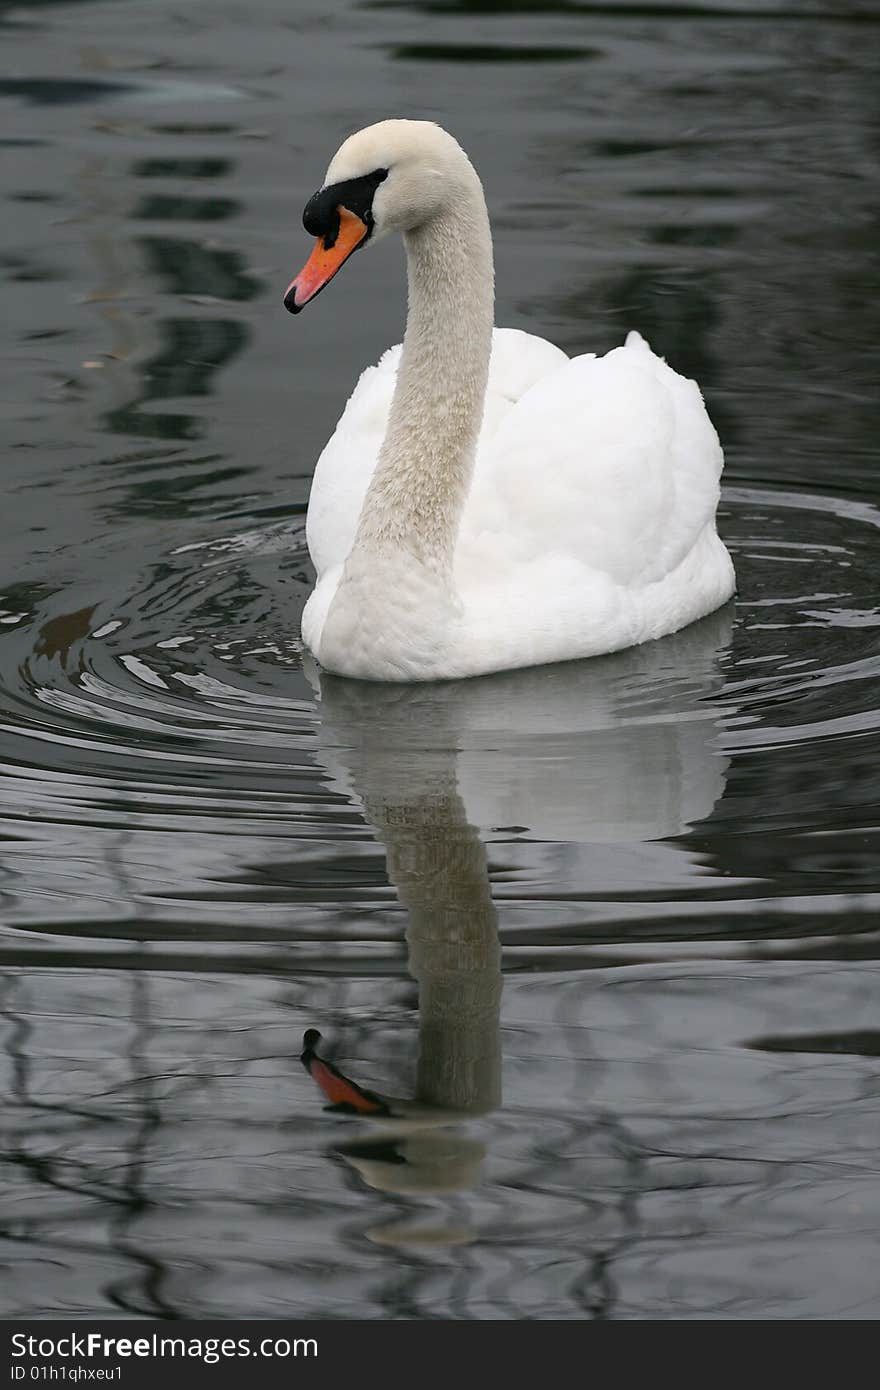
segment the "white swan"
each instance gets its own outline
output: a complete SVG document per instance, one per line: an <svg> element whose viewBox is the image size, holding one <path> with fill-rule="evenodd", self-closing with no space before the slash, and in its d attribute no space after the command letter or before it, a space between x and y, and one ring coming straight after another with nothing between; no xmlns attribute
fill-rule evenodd
<svg viewBox="0 0 880 1390"><path fill-rule="evenodd" d="M569 358L549 342L518 330L493 329L493 267L490 229L481 183L465 153L449 134L428 121L387 120L350 136L331 161L323 187L304 209L304 226L318 238L312 256L285 294L285 306L296 313L323 288L353 251L391 230L404 233L408 262L408 317L404 342L364 372L315 468L306 533L318 579L301 619L304 640L323 666L338 674L382 681L415 681L469 676L610 652L673 632L721 605L735 590L732 562L714 527L723 454L696 384L678 375L635 333L608 355Z"/></svg>

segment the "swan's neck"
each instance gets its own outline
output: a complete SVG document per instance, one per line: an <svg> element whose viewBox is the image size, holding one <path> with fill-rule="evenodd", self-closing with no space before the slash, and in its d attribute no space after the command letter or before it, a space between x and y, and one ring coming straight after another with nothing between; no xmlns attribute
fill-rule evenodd
<svg viewBox="0 0 880 1390"><path fill-rule="evenodd" d="M408 270L408 316L401 360L386 434L361 515L354 548L355 552L404 553L429 569L443 573L450 571L462 512L471 479L486 390L494 313L492 244L482 187L470 165L456 204L405 236Z"/></svg>

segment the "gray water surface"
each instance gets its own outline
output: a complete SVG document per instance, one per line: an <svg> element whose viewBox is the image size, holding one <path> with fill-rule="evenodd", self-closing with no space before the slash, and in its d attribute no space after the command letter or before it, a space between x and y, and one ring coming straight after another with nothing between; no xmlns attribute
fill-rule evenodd
<svg viewBox="0 0 880 1390"><path fill-rule="evenodd" d="M869 2L626 3L348 0L77 0L0 6L3 314L3 513L0 519L0 987L2 1316L522 1318L871 1318L879 1313L878 808L880 583L876 389L880 336L876 184L880 134L880 24ZM496 236L499 323L542 333L571 352L608 350L637 326L676 368L699 379L727 451L721 529L738 566L738 602L677 637L611 658L434 687L385 689L319 678L301 654L299 616L310 582L303 523L313 463L361 369L401 336L405 306L402 248L387 243L354 260L316 305L293 321L280 297L309 250L299 213L346 132L398 113L440 120L463 142L483 175ZM305 1028L321 1028L325 1052L360 1085L404 1099L402 1117L372 1125L322 1110L323 1097L297 1060Z"/></svg>

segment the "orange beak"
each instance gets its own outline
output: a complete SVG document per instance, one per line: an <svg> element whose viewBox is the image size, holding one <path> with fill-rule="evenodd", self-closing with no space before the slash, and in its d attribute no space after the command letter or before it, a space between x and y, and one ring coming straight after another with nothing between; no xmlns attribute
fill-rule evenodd
<svg viewBox="0 0 880 1390"><path fill-rule="evenodd" d="M315 1055L308 1065L309 1073L327 1097L333 1106L338 1106L361 1113L387 1113L387 1106L351 1081L337 1070Z"/></svg>
<svg viewBox="0 0 880 1390"><path fill-rule="evenodd" d="M322 1059L315 1050L322 1038L317 1029L307 1029L303 1037L303 1050L300 1060L331 1103L330 1108L364 1114L389 1114L389 1107L382 1098L359 1086L344 1075L333 1064Z"/></svg>
<svg viewBox="0 0 880 1390"><path fill-rule="evenodd" d="M285 292L284 305L292 313L297 313L325 287L349 257L366 238L369 228L360 217L339 204L339 230L333 245L326 248L324 237L318 237L311 255L303 268L290 284Z"/></svg>

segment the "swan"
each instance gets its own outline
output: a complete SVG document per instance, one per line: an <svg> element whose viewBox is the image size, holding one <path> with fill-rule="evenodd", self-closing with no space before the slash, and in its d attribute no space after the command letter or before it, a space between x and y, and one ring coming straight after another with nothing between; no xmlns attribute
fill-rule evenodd
<svg viewBox="0 0 880 1390"><path fill-rule="evenodd" d="M404 340L363 372L315 469L307 516L307 541L318 579L302 615L302 638L322 667L336 674L381 682L412 682L464 677L608 653L670 634L719 607L734 593L734 567L714 525L723 455L697 385L674 372L635 331L607 355L568 356L551 342L519 330L495 329L492 239L481 181L466 154L450 134L430 121L392 119L364 128L344 141L303 213L304 228L317 239L312 254L285 292L284 307L297 314L324 288L354 252L395 230L403 234L407 254L408 314Z"/></svg>

